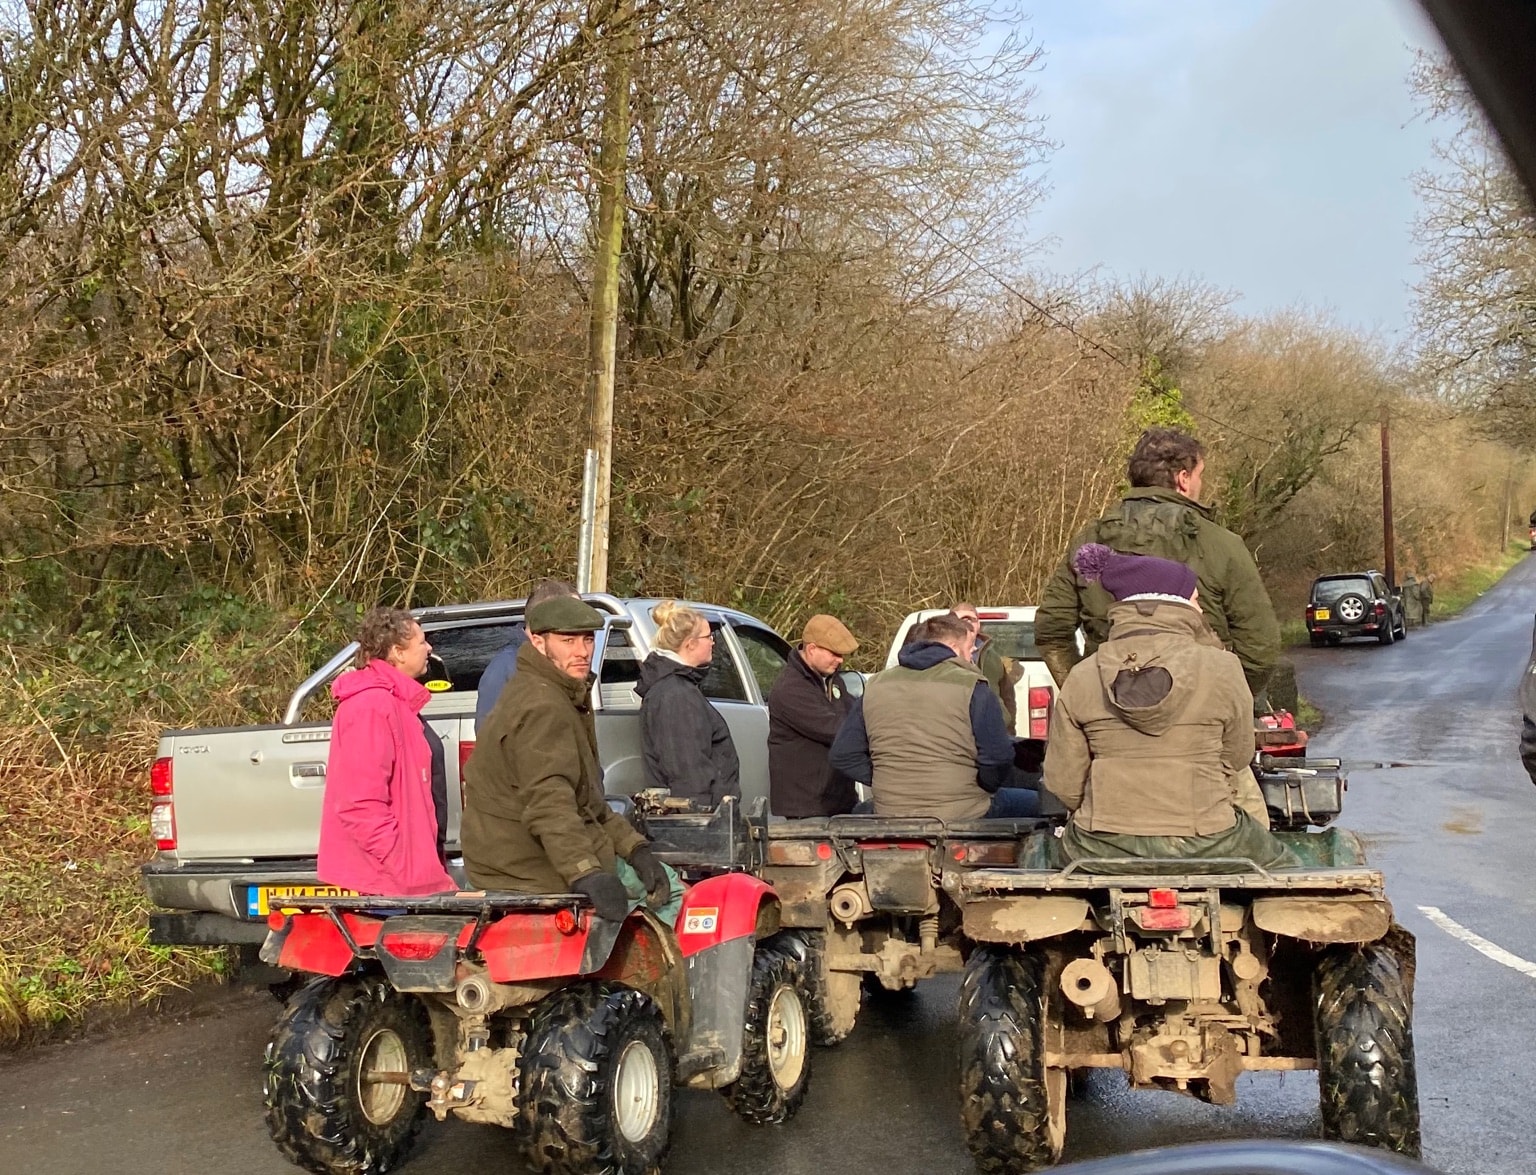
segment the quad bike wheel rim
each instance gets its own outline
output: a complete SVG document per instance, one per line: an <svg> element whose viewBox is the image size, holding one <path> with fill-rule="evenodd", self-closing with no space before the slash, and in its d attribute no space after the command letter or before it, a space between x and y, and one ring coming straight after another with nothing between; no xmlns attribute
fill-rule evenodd
<svg viewBox="0 0 1536 1175"><path fill-rule="evenodd" d="M390 1029L377 1029L367 1040L362 1051L358 1072L357 1101L366 1119L375 1126L384 1126L393 1121L405 1103L408 1087L403 1078L408 1078L409 1063L406 1046L399 1034Z"/></svg>
<svg viewBox="0 0 1536 1175"><path fill-rule="evenodd" d="M632 1040L621 1053L617 1064L613 1095L615 1116L620 1133L629 1142L639 1144L650 1134L656 1123L660 1105L659 1070L654 1053L643 1041Z"/></svg>
<svg viewBox="0 0 1536 1175"><path fill-rule="evenodd" d="M783 1090L792 1090L801 1078L805 1065L808 1034L806 1009L800 995L792 986L781 985L774 993L770 1003L767 1021L767 1038L769 1067L776 1085Z"/></svg>

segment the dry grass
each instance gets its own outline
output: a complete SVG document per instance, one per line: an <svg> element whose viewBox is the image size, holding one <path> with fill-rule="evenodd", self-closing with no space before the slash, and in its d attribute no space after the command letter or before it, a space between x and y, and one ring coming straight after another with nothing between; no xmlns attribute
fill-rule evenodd
<svg viewBox="0 0 1536 1175"><path fill-rule="evenodd" d="M224 971L223 951L173 949L148 945L145 919L149 908L136 872L153 851L147 827L146 753L142 740L130 740L120 751L71 755L66 764L38 751L53 750L34 727L12 727L0 732L0 786L8 801L0 829L0 963L0 1044L10 1044L79 1020L97 1007L146 1004L168 990Z"/></svg>

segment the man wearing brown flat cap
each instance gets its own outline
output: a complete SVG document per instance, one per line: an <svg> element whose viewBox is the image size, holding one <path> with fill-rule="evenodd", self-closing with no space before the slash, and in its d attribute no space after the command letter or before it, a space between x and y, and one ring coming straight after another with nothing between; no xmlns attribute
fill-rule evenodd
<svg viewBox="0 0 1536 1175"><path fill-rule="evenodd" d="M800 641L768 695L769 723L768 739L771 811L774 815L793 819L850 813L858 799L853 780L829 767L829 749L848 711L849 699L838 674L845 658L857 650L858 642L844 625L831 615L817 614L807 621Z"/></svg>

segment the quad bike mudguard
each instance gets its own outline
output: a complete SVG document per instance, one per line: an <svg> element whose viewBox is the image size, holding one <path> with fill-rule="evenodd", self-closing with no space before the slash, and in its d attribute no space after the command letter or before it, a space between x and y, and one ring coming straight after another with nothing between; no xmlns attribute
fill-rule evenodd
<svg viewBox="0 0 1536 1175"><path fill-rule="evenodd" d="M778 904L771 887L749 874L733 873L705 879L687 890L677 922L677 940L683 957L692 1009L691 1032L678 1061L680 1081L715 1089L735 1081L741 1070L748 997L756 941L778 930Z"/></svg>

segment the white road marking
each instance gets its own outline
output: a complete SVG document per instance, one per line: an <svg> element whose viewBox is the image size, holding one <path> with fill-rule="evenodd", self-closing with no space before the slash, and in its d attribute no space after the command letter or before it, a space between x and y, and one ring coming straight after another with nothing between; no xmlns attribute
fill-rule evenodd
<svg viewBox="0 0 1536 1175"><path fill-rule="evenodd" d="M1536 964L1526 960L1512 953L1461 925L1437 908L1430 906L1419 906L1419 910L1436 926L1488 957L1530 978L1536 978Z"/></svg>

